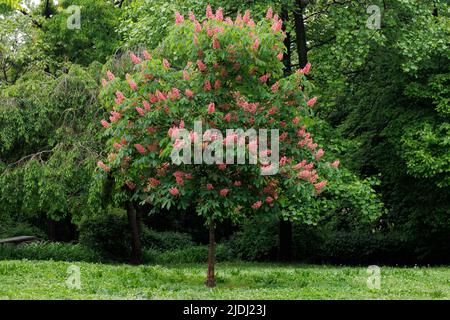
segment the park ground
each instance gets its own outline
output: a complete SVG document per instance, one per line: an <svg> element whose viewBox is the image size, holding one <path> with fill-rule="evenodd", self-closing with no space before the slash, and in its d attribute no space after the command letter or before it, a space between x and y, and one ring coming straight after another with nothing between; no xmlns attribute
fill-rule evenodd
<svg viewBox="0 0 450 320"><path fill-rule="evenodd" d="M204 287L203 283L206 271L206 264L149 265L138 266L44 261L13 260L0 262L0 300L11 299L293 299L297 300L310 299L450 299L450 267L381 267L380 289L369 288L367 282L370 275L365 267L317 266L313 265L246 263L220 263L216 266L217 282L216 288L211 289ZM78 283L73 278L78 267L80 271L80 288L73 287Z"/></svg>

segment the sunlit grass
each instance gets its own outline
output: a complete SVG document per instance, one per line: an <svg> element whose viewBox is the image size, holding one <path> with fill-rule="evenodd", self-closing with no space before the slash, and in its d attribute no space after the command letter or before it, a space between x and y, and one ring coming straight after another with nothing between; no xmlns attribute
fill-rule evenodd
<svg viewBox="0 0 450 320"><path fill-rule="evenodd" d="M43 261L25 261L0 261L0 299L450 299L450 267L416 268L381 267L381 289L369 289L367 285L368 272L366 267L348 267L301 265L291 265L248 263L221 263L217 265L217 288L207 289L203 284L206 271L206 264L155 265L135 266ZM81 289L69 288L66 281L69 276L68 267L73 264L81 268Z"/></svg>

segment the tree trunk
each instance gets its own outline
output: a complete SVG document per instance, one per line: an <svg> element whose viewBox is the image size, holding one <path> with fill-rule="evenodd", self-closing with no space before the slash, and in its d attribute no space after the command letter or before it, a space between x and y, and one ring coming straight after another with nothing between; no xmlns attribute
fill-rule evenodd
<svg viewBox="0 0 450 320"><path fill-rule="evenodd" d="M290 32L286 32L286 37L284 40L284 46L286 47L287 51L283 53L284 74L286 76L290 74L291 70L291 36ZM287 9L283 7L281 13L281 18L284 22L282 27L283 31L286 31L286 26L289 20L289 15Z"/></svg>
<svg viewBox="0 0 450 320"><path fill-rule="evenodd" d="M288 262L292 261L292 223L289 221L285 221L281 219L279 221L279 248L278 257L280 261Z"/></svg>
<svg viewBox="0 0 450 320"><path fill-rule="evenodd" d="M215 287L215 269L214 271L215 263L215 239L214 222L211 222L209 226L209 236L208 257L208 267L207 278L204 284L208 287Z"/></svg>
<svg viewBox="0 0 450 320"><path fill-rule="evenodd" d="M139 229L137 217L135 208L132 202L127 203L127 211L128 219L130 227L131 235L131 249L132 247L130 263L136 265L142 264L142 253L139 233Z"/></svg>
<svg viewBox="0 0 450 320"><path fill-rule="evenodd" d="M302 68L306 65L308 61L307 56L307 47L306 32L303 15L306 4L300 0L296 0L296 8L294 11L294 20L296 36L297 53L298 53L300 67Z"/></svg>

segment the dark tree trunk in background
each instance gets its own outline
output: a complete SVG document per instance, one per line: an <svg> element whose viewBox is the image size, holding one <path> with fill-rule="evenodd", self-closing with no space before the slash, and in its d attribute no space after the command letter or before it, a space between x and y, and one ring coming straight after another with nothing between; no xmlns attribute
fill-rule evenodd
<svg viewBox="0 0 450 320"><path fill-rule="evenodd" d="M286 32L286 37L284 40L284 46L286 47L287 51L283 53L284 75L289 75L291 71L291 64L292 66L291 59L291 36L290 32ZM283 31L286 31L286 24L287 26L289 20L289 16L288 12L286 8L282 8L281 17L284 23L283 24L283 28L282 26Z"/></svg>
<svg viewBox="0 0 450 320"><path fill-rule="evenodd" d="M284 262L288 262L292 261L292 223L289 221L285 221L281 219L279 221L279 247L278 258L279 260Z"/></svg>
<svg viewBox="0 0 450 320"><path fill-rule="evenodd" d="M211 222L209 228L209 236L208 257L208 265L207 278L204 284L208 287L215 287L215 269L214 271L215 263L215 230L214 222Z"/></svg>
<svg viewBox="0 0 450 320"><path fill-rule="evenodd" d="M307 56L307 44L305 28L304 19L304 15L303 17L305 7L307 2L303 0L296 0L296 8L294 11L294 20L296 36L296 41L297 51L299 59L299 64L302 69L306 65L308 61Z"/></svg>
<svg viewBox="0 0 450 320"><path fill-rule="evenodd" d="M282 261L288 262L292 260L292 225L290 221L285 221L280 218L279 221L279 227L278 234L279 238L278 259ZM288 31L284 40L284 45L287 50L283 55L284 71L285 76L288 76L291 72L292 67L291 52L291 35ZM286 26L289 20L289 15L287 9L282 7L281 18L284 21L283 26L283 30L286 31Z"/></svg>
<svg viewBox="0 0 450 320"><path fill-rule="evenodd" d="M142 264L142 253L139 233L139 229L137 216L135 207L130 201L127 205L127 213L131 234L131 247L132 249L130 263L135 265Z"/></svg>

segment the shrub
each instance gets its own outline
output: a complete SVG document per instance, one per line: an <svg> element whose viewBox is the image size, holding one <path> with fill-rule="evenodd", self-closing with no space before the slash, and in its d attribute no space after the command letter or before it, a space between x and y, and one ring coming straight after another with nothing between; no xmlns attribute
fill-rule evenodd
<svg viewBox="0 0 450 320"><path fill-rule="evenodd" d="M79 244L75 244L54 242L34 242L36 243L25 244L16 246L8 244L0 245L0 260L15 260L19 259L38 260L72 261L97 262L102 262L102 256L93 250Z"/></svg>
<svg viewBox="0 0 450 320"><path fill-rule="evenodd" d="M26 222L18 222L7 219L2 220L0 227L0 238L6 238L25 235L31 236L35 236L40 238L45 239L46 237L45 233L41 229L37 228Z"/></svg>
<svg viewBox="0 0 450 320"><path fill-rule="evenodd" d="M268 216L264 217L258 217L243 226L241 230L235 233L230 242L230 246L233 253L236 256L240 259L248 261L262 261L274 259L276 258L278 243L278 237L277 220L276 216Z"/></svg>
<svg viewBox="0 0 450 320"><path fill-rule="evenodd" d="M366 264L385 264L389 265L398 264L414 264L417 260L413 242L403 234L394 232L384 233L373 233L362 231L344 232L335 231L323 234L321 244L316 256L317 261L335 264L348 264L353 265Z"/></svg>
<svg viewBox="0 0 450 320"><path fill-rule="evenodd" d="M208 246L192 246L181 249L170 251L161 252L154 249L145 249L143 255L143 259L145 263L157 263L161 264L176 263L205 263L207 260L208 250ZM220 262L237 260L233 253L229 246L223 244L219 244L216 248L216 261Z"/></svg>
<svg viewBox="0 0 450 320"><path fill-rule="evenodd" d="M119 209L115 209L110 212L92 217L86 218L80 223L79 230L79 240L80 244L97 251L109 259L123 261L129 258L131 250L129 225L125 211Z"/></svg>
<svg viewBox="0 0 450 320"><path fill-rule="evenodd" d="M190 235L186 233L172 232L169 231L159 232L143 227L141 237L142 246L145 248L159 250L159 251L174 250L193 246L194 244Z"/></svg>

